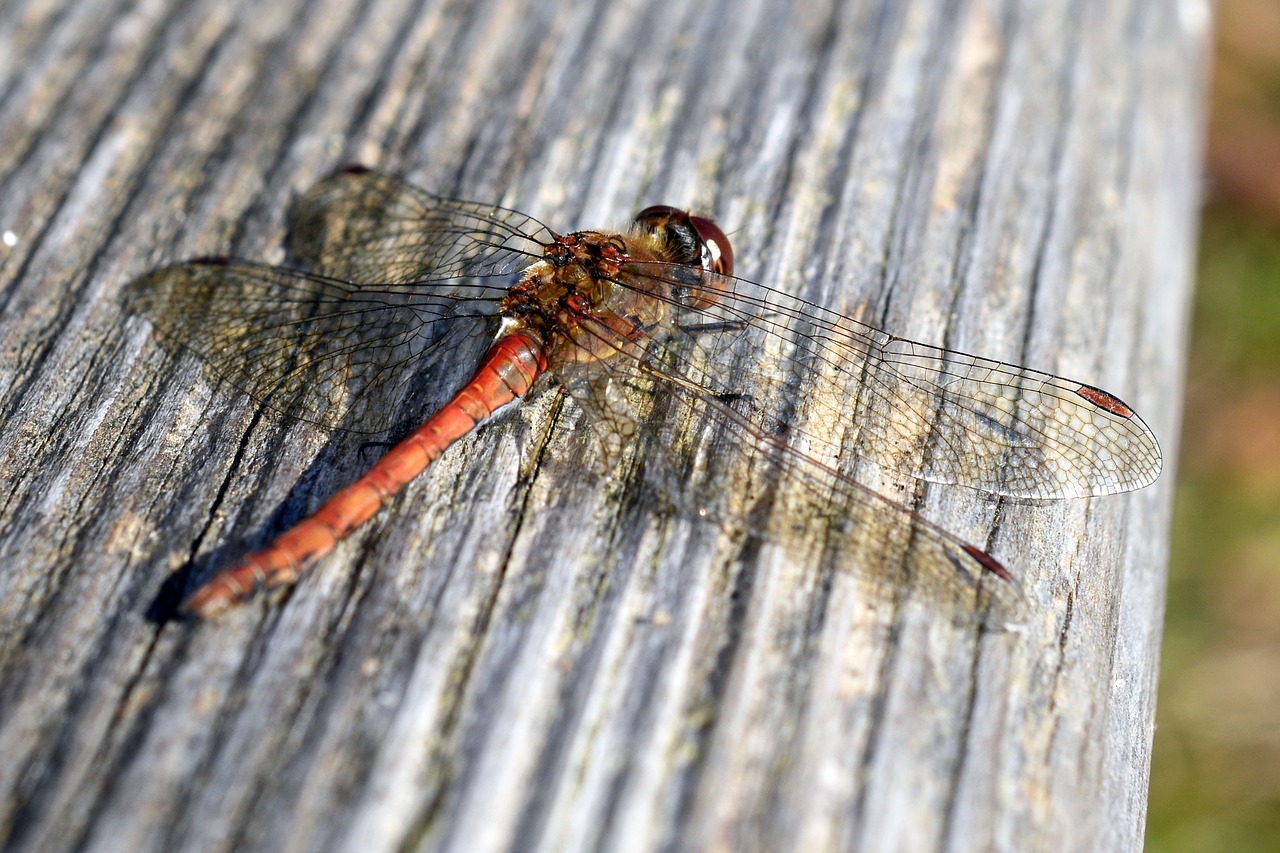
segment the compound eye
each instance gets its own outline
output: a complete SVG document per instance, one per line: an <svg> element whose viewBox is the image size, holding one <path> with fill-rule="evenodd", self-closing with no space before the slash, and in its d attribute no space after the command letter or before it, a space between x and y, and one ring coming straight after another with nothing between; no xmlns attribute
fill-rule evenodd
<svg viewBox="0 0 1280 853"><path fill-rule="evenodd" d="M674 260L708 271L731 276L733 268L733 251L728 238L718 226L710 219L694 216L681 209L665 205L656 205L644 209L635 216L637 226L657 236L667 244Z"/></svg>
<svg viewBox="0 0 1280 853"><path fill-rule="evenodd" d="M710 219L690 215L689 222L702 243L703 268L722 275L730 276L733 272L733 251L730 241L721 229Z"/></svg>
<svg viewBox="0 0 1280 853"><path fill-rule="evenodd" d="M680 225L683 219L688 219L687 214L675 207L664 205L654 205L644 209L635 215L634 221L637 226L651 233L658 234L664 232L673 218L676 220L675 225Z"/></svg>

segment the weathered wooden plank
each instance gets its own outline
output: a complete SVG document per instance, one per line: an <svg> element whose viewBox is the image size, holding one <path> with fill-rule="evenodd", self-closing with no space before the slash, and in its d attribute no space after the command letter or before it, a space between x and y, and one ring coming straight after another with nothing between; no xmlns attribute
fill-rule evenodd
<svg viewBox="0 0 1280 853"><path fill-rule="evenodd" d="M358 439L271 418L154 345L145 321L124 318L119 294L130 279L168 258L219 252L279 261L288 199L343 160L370 161L436 190L515 206L561 227L619 224L639 205L664 201L709 210L733 233L740 272L912 337L1082 378L1125 396L1174 450L1194 213L1205 12L1199 4L972 2L644 5L320 1L219 4L15 2L0 17L0 233L0 414L0 838L13 850L102 849L1133 849L1141 845L1172 475L1133 495L1033 505L992 501L964 489L925 487L924 513L1013 566L1028 595L1022 632L984 631L917 591L871 582L851 550L815 519L809 540L747 536L740 525L699 522L626 460L603 462L573 403L545 392L463 443L286 597L245 607L215 626L148 621L148 609L178 592L164 584L213 569L304 513L370 462Z"/></svg>

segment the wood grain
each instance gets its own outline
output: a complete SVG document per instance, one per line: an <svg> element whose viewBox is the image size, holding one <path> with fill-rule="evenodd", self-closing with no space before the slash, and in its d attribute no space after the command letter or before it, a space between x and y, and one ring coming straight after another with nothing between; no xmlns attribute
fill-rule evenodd
<svg viewBox="0 0 1280 853"><path fill-rule="evenodd" d="M817 519L806 538L774 539L678 511L631 460L602 460L573 403L549 390L468 438L291 592L209 625L156 620L187 582L255 546L323 500L372 461L359 439L273 418L156 345L145 320L125 317L119 296L129 280L168 259L218 253L280 261L288 200L341 162L366 161L440 192L514 206L562 228L619 224L645 203L692 205L731 229L741 273L912 337L1080 378L1118 394L1143 414L1174 458L1195 218L1207 9L1198 2L710 2L699 4L285 0L271 4L16 0L0 16L0 476L0 838L6 850L652 850L1135 850L1142 842L1173 472L1137 494L1035 505L993 501L966 489L925 487L925 514L1010 565L1027 593L1023 631L984 631L914 591L869 582Z"/></svg>

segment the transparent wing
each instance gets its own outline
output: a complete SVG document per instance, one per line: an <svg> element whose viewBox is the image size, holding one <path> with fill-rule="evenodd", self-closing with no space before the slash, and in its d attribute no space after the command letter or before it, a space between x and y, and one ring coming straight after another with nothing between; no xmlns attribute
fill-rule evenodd
<svg viewBox="0 0 1280 853"><path fill-rule="evenodd" d="M509 209L443 198L362 166L344 167L300 197L291 212L291 246L312 268L311 274L221 258L198 259L159 270L132 283L129 299L134 310L147 314L166 343L197 353L211 370L274 411L326 426L383 434L426 412L409 392L436 366L428 354L452 354L467 341L487 339L499 299L521 270L540 259L554 235L534 219ZM496 279L492 285L459 283L478 278Z"/></svg>
<svg viewBox="0 0 1280 853"><path fill-rule="evenodd" d="M290 248L317 273L344 281L384 284L425 283L450 279L514 274L543 257L543 249L555 236L537 220L516 211L490 205L454 200L431 194L389 175L360 166L347 166L315 186L298 199L290 211Z"/></svg>
<svg viewBox="0 0 1280 853"><path fill-rule="evenodd" d="M585 412L591 433L594 437L605 468L622 455L628 446L636 441L639 431L636 414L632 405L634 388L625 386L619 381L618 372L600 369L594 364L580 364L561 368L556 375L564 389L578 402Z"/></svg>
<svg viewBox="0 0 1280 853"><path fill-rule="evenodd" d="M196 353L210 370L275 412L325 426L359 432L386 433L419 416L416 390L440 367L441 357L457 355L469 342L480 349L492 340L501 288L461 284L448 288L358 286L319 275L222 258L204 258L159 269L131 283L128 295L129 310L147 315L166 346ZM446 383L458 383L455 369L440 374Z"/></svg>
<svg viewBox="0 0 1280 853"><path fill-rule="evenodd" d="M888 472L1033 500L1108 494L1142 487L1156 479L1162 464L1158 443L1148 426L1121 399L1090 385L1030 369L898 338L844 316L755 283L668 264L634 262L625 267L618 283L668 301L670 318L660 333L667 343L659 363L684 387L714 376L721 393L747 394L764 404L753 427L771 435L794 431L809 455L830 459L856 457L871 461Z"/></svg>
<svg viewBox="0 0 1280 853"><path fill-rule="evenodd" d="M574 381L566 386L595 419L603 420L602 441L607 450L621 423L632 432L654 428L653 414L661 410L664 422L708 431L717 466L749 460L763 481L771 481L766 500L771 517L761 521L741 505L742 496L725 492L723 470L700 481L686 460L662 459L656 461L672 496L695 500L699 513L721 518L745 518L759 534L776 541L791 542L790 524L816 518L825 519L821 541L840 554L841 562L870 582L898 587L915 583L945 606L959 605L959 613L994 626L1020 621L1024 600L1019 584L998 560L917 514L913 507L891 500L805 450L805 437L761 427L759 399L716 388L693 362L682 360L674 348L639 340L621 341L604 322L581 321L577 341L585 350L598 352L607 341L615 357L574 366ZM671 434L654 440L671 451L680 436ZM722 335L729 329L704 327L688 334ZM609 399L601 400L599 389L609 389Z"/></svg>

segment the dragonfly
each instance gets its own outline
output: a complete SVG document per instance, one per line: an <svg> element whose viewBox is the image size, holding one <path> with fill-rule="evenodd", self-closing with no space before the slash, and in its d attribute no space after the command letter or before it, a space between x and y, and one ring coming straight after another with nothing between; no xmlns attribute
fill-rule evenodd
<svg viewBox="0 0 1280 853"><path fill-rule="evenodd" d="M911 532L902 560L922 576L948 576L971 584L1017 584L1002 562L853 476L847 462L859 459L892 474L1030 500L1104 495L1140 488L1156 480L1162 463L1159 445L1147 424L1121 398L1091 384L907 339L735 274L733 245L714 220L662 204L638 212L629 229L559 233L515 209L437 196L390 174L356 165L343 167L300 197L291 209L289 247L300 267L273 266L229 257L199 257L151 272L128 287L129 309L148 318L161 342L199 357L209 370L272 411L329 428L388 436L412 417L422 420L363 475L264 547L201 583L180 605L190 617L212 618L266 588L291 584L367 521L456 442L552 375L596 424L606 455L646 437L639 401L661 399L672 409L719 425L735 450L775 460L816 495L827 495L856 526ZM421 411L423 383L456 382L466 352L484 352L459 391L433 411Z"/></svg>

